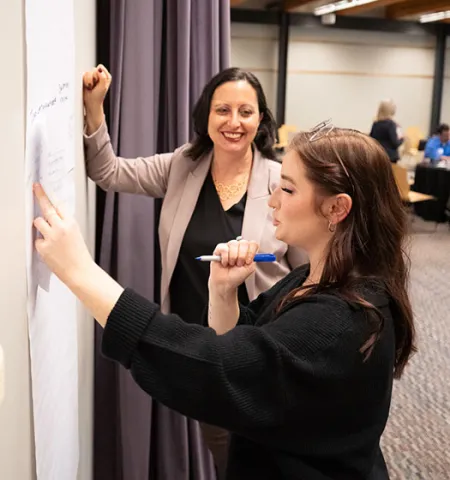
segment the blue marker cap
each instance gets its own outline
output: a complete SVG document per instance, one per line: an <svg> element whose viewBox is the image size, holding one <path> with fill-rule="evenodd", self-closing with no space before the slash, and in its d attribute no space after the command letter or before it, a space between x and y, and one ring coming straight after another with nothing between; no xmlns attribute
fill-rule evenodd
<svg viewBox="0 0 450 480"><path fill-rule="evenodd" d="M272 262L276 261L276 256L272 254L268 254L262 253L260 254L256 254L254 258L254 262Z"/></svg>

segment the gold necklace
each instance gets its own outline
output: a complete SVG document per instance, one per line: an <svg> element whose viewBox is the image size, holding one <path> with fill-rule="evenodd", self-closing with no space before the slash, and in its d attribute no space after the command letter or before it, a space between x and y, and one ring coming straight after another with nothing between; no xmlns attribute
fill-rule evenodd
<svg viewBox="0 0 450 480"><path fill-rule="evenodd" d="M221 201L226 201L232 198L237 196L247 184L248 177L248 173L241 181L231 184L227 185L220 182L217 182L213 175L213 181L218 195Z"/></svg>

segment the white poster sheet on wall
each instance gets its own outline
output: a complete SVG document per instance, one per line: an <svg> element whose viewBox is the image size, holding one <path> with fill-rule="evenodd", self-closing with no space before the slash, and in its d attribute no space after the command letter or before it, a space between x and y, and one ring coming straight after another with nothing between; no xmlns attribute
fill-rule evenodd
<svg viewBox="0 0 450 480"><path fill-rule="evenodd" d="M68 211L74 213L75 203L74 164L74 81L75 69L73 0L26 0L27 119L25 156L27 277L28 289L28 313L36 466L38 480L76 480L79 456L78 407L78 361L76 300L72 293L51 273L40 259L34 247L37 232L32 225L33 219L40 213L32 192L32 184L39 181L53 200L63 204Z"/></svg>

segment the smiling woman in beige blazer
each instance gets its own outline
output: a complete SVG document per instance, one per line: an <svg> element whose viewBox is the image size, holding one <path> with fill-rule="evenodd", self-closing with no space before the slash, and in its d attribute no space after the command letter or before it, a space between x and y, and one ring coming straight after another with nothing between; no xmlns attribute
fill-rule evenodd
<svg viewBox="0 0 450 480"><path fill-rule="evenodd" d="M110 73L101 65L84 75L84 100L86 115L85 149L88 176L105 190L141 194L164 199L160 218L159 233L162 260L161 308L164 313L177 313L185 322L198 323L207 304L209 265L194 261L196 256L212 253L217 243L226 242L241 235L258 243L261 252L274 253L278 260L274 263L257 263L255 274L247 278L239 293L240 302L247 303L281 279L292 269L305 261L303 254L276 239L268 199L279 183L281 165L276 161L273 146L275 139L276 126L260 83L253 74L236 68L227 69L214 77L205 87L194 109L193 115L195 139L172 153L160 154L145 158L128 159L117 157L113 150L104 120L103 102L111 81ZM204 431L207 443L212 451L220 476L226 461L226 437L216 430ZM237 240L233 248L240 248Z"/></svg>

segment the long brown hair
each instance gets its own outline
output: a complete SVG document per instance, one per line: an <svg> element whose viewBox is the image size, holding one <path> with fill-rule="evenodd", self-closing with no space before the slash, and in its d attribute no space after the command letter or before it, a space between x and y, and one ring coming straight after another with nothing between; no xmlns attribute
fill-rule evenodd
<svg viewBox="0 0 450 480"><path fill-rule="evenodd" d="M360 350L367 359L383 330L384 318L377 308L365 300L357 289L364 281L371 280L382 285L391 299L392 304L396 343L395 378L400 377L410 356L415 350L415 333L412 310L407 291L408 286L409 260L404 249L407 232L407 216L398 191L388 156L378 143L369 137L357 131L336 128L314 141L310 141L311 133L299 133L292 140L289 148L297 153L305 168L308 179L315 185L317 193L317 208L320 209L321 200L326 196L347 193L352 197L352 208L347 217L336 226L336 230L330 242L321 277L318 284L294 290L283 300L282 305L296 298L300 300L312 294L331 290L349 302L363 307L368 314L372 328L370 336ZM301 297L295 297L300 290L304 290Z"/></svg>

